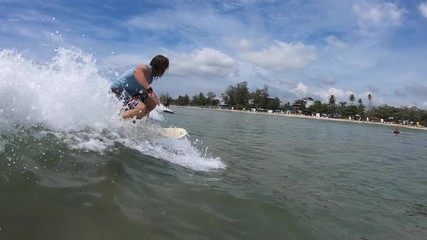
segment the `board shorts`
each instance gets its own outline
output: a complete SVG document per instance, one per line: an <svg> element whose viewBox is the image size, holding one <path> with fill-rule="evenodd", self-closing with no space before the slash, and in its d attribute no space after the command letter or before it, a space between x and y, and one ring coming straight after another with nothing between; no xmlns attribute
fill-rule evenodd
<svg viewBox="0 0 427 240"><path fill-rule="evenodd" d="M123 101L123 106L125 111L128 110L136 108L136 107L140 102L144 103L144 102L148 97L148 93L145 91L144 90L142 94L131 96L121 89L117 88L111 88L111 92L115 94L118 99Z"/></svg>

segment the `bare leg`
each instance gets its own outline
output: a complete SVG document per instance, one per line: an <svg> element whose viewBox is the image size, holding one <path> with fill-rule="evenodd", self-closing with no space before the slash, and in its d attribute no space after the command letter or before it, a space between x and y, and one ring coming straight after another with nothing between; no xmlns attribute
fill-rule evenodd
<svg viewBox="0 0 427 240"><path fill-rule="evenodd" d="M156 102L150 97L149 97L145 100L144 104L145 103L147 110L146 115L147 113L147 117L148 115L156 106Z"/></svg>
<svg viewBox="0 0 427 240"><path fill-rule="evenodd" d="M125 119L137 117L135 118L140 119L144 117L147 113L147 109L146 105L142 102L139 102L135 108L133 109L128 110L123 113L122 116Z"/></svg>
<svg viewBox="0 0 427 240"><path fill-rule="evenodd" d="M139 102L135 108L130 110L125 111L122 116L124 119L137 117L135 118L140 119L144 117L148 117L149 113L156 107L156 103L151 97L147 97L144 102Z"/></svg>

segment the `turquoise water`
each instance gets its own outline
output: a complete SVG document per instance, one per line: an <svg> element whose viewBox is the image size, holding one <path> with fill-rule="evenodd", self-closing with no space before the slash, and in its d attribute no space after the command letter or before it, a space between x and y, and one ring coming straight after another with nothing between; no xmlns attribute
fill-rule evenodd
<svg viewBox="0 0 427 240"><path fill-rule="evenodd" d="M1 133L0 164L0 239L312 239L424 239L427 234L427 132L401 128L402 134L395 136L391 127L383 126L303 119L269 115L172 107L177 114L158 113L161 118L160 125L185 127L189 133L188 138L180 140L154 138L144 127L154 128L157 123L142 123L137 127L126 127L127 133L120 130L95 132L89 129L67 132L42 127L15 127ZM135 129L145 134L128 135Z"/></svg>

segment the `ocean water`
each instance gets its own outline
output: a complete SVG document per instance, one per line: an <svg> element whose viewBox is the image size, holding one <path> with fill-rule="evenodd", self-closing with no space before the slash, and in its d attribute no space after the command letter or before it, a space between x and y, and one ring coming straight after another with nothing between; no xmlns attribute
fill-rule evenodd
<svg viewBox="0 0 427 240"><path fill-rule="evenodd" d="M269 239L425 239L427 232L427 131L400 128L401 134L393 135L393 128L385 126L303 119L282 116L186 108L171 106L175 114L162 113L161 106L151 114L151 119L134 124L119 120L120 103L107 93L110 79L97 70L96 61L91 55L75 49L58 49L55 56L48 63L37 63L15 51L7 50L0 51L0 239ZM164 138L159 135L161 127L184 127L190 135L181 140Z"/></svg>

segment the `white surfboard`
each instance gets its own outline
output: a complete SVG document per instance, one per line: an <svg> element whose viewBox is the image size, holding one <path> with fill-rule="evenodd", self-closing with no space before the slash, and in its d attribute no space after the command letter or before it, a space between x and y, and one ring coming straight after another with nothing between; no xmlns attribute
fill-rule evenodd
<svg viewBox="0 0 427 240"><path fill-rule="evenodd" d="M170 113L170 114L174 114L174 111L169 109L165 109L167 108L163 109L163 112Z"/></svg>
<svg viewBox="0 0 427 240"><path fill-rule="evenodd" d="M183 128L178 128L173 127L169 128L163 128L161 131L162 136L169 138L173 138L180 139L184 137L188 134L186 130Z"/></svg>

